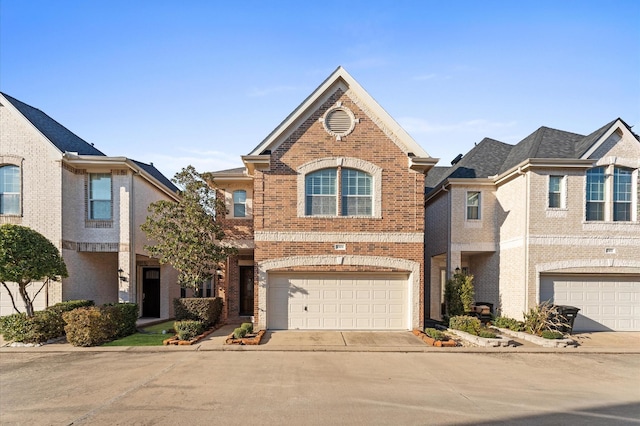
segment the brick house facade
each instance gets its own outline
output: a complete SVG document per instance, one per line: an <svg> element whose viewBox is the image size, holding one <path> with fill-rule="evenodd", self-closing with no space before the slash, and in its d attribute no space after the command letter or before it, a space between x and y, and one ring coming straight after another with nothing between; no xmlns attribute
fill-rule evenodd
<svg viewBox="0 0 640 426"><path fill-rule="evenodd" d="M227 321L253 319L259 328L284 329L407 329L424 324L424 175L436 163L364 90L341 66L326 80L254 150L243 158L244 168L213 173L215 184L226 199L228 214L224 219L230 240L239 250L239 256L229 260L218 290L226 299Z"/></svg>
<svg viewBox="0 0 640 426"><path fill-rule="evenodd" d="M2 183L0 190L0 224L10 223L30 227L47 237L60 251L68 269L69 277L47 285L34 301L34 308L38 310L64 300L89 299L98 304L117 302L139 302L141 316L169 318L173 315L172 299L180 294L176 271L168 265L161 265L144 250L144 245L149 243L139 226L146 220L148 204L158 200L178 200L177 188L153 166L123 157L109 157L65 128L43 112L5 94L0 94L0 171ZM15 312L5 288L0 288L0 316ZM42 286L36 283L29 286L32 295ZM15 283L9 283L13 294L17 295ZM18 309L23 309L19 296L16 301Z"/></svg>
<svg viewBox="0 0 640 426"><path fill-rule="evenodd" d="M492 303L497 313L520 319L530 308L543 301L578 307L580 311L573 329L582 331L605 330L640 331L640 217L639 197L640 141L623 120L617 119L586 136L543 127L514 146L486 138L451 167L435 167L427 178L426 225L430 238L426 239L427 285L430 289L430 310L432 318L441 318L443 285L457 267L475 276L476 300Z"/></svg>

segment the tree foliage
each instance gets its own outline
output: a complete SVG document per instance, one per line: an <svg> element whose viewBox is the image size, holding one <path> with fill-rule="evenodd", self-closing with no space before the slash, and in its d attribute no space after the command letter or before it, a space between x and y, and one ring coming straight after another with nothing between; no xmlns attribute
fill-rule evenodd
<svg viewBox="0 0 640 426"><path fill-rule="evenodd" d="M212 181L208 174L200 174L191 165L175 175L173 182L182 188L181 198L178 202L162 200L150 204L148 209L150 213L141 228L155 244L145 246L151 255L159 259L162 264L171 264L179 273L178 282L183 287L198 290L203 282L211 277L218 264L230 255L236 253L235 249L221 244L224 237L224 231L216 218L218 213L224 211L224 201L216 198L215 191L206 181Z"/></svg>
<svg viewBox="0 0 640 426"><path fill-rule="evenodd" d="M462 315L466 312L470 311L475 299L475 292L473 282L473 275L465 274L461 272L456 272L453 277L446 282L445 287L445 293L444 297L448 316L451 317Z"/></svg>
<svg viewBox="0 0 640 426"><path fill-rule="evenodd" d="M67 269L58 249L44 236L31 228L10 224L0 225L0 280L10 296L14 309L19 312L12 294L6 283L11 282L17 283L19 293L25 305L27 316L32 317L34 313L33 300L49 280L57 280L68 275ZM32 298L28 293L27 288L32 282L45 282Z"/></svg>

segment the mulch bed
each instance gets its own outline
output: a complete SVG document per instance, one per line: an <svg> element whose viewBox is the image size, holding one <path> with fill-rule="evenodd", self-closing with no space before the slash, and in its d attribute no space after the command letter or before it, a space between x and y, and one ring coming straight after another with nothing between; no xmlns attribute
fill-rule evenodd
<svg viewBox="0 0 640 426"><path fill-rule="evenodd" d="M427 335L422 331L417 329L413 329L413 334L422 339L426 344L437 347L456 347L458 342L452 339L442 341L436 340L432 338Z"/></svg>
<svg viewBox="0 0 640 426"><path fill-rule="evenodd" d="M256 333L251 333L242 338L236 339L234 338L232 333L228 336L225 342L226 345L230 345L234 344L241 345L259 345L265 333L265 330L261 330Z"/></svg>
<svg viewBox="0 0 640 426"><path fill-rule="evenodd" d="M174 336L163 341L163 345L190 345L194 344L198 342L221 327L224 324L219 324L206 330L201 334L197 336L190 340L180 340L177 335Z"/></svg>

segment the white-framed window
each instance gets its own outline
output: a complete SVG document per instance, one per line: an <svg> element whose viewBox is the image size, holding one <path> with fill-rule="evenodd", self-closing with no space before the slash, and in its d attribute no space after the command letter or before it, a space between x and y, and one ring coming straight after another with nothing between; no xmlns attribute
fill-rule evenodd
<svg viewBox="0 0 640 426"><path fill-rule="evenodd" d="M0 214L5 215L20 215L21 211L21 200L20 167L13 165L2 165L0 168Z"/></svg>
<svg viewBox="0 0 640 426"><path fill-rule="evenodd" d="M246 217L246 190L237 190L233 192L233 217L238 218L242 218Z"/></svg>
<svg viewBox="0 0 640 426"><path fill-rule="evenodd" d="M91 220L112 220L112 176L108 173L91 173L89 176L88 212L88 218Z"/></svg>
<svg viewBox="0 0 640 426"><path fill-rule="evenodd" d="M306 209L306 215L312 216L317 215L337 215L337 169L322 169L309 174L305 177Z"/></svg>
<svg viewBox="0 0 640 426"><path fill-rule="evenodd" d="M481 207L481 193L478 191L467 191L466 196L466 220L479 220L481 217L480 211Z"/></svg>
<svg viewBox="0 0 640 426"><path fill-rule="evenodd" d="M340 167L323 169L307 174L305 178L305 195L306 201L305 212L306 216L361 216L373 216L373 176L361 170ZM340 209L338 209L338 198L340 202Z"/></svg>
<svg viewBox="0 0 640 426"><path fill-rule="evenodd" d="M565 208L565 187L565 176L551 175L548 182L548 208Z"/></svg>
<svg viewBox="0 0 640 426"><path fill-rule="evenodd" d="M585 197L586 201L585 214L586 221L603 221L626 222L637 220L634 216L634 206L637 206L637 176L637 170L613 165L592 168L586 172L586 192Z"/></svg>

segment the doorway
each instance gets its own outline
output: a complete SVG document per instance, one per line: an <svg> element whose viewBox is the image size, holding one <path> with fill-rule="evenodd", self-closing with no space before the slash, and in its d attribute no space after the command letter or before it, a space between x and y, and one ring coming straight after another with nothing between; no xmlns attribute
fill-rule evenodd
<svg viewBox="0 0 640 426"><path fill-rule="evenodd" d="M153 317L160 318L160 268L143 268L143 284L142 307L142 317Z"/></svg>
<svg viewBox="0 0 640 426"><path fill-rule="evenodd" d="M254 295L253 274L254 276L253 266L239 266L240 293L240 304L239 315L244 316L250 316L254 315Z"/></svg>

